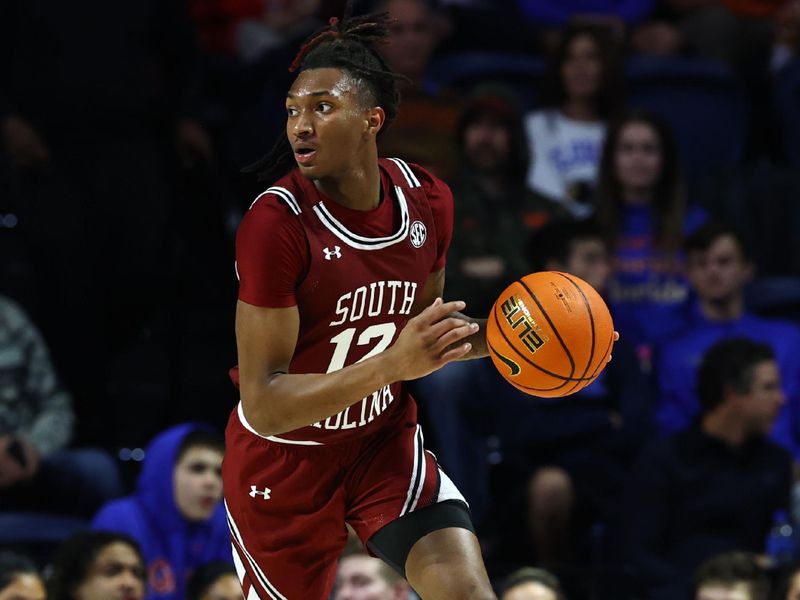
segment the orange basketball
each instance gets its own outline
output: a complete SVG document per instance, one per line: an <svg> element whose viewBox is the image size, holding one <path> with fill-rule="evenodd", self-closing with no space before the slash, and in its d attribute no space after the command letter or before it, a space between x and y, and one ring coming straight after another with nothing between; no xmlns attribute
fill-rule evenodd
<svg viewBox="0 0 800 600"><path fill-rule="evenodd" d="M562 397L578 391L593 382L606 365L613 343L613 322L605 302L593 287L574 275L552 271L545 271L527 275L506 288L495 302L488 318L486 333L489 353L495 366L505 379L519 389L529 394L542 397Z"/></svg>

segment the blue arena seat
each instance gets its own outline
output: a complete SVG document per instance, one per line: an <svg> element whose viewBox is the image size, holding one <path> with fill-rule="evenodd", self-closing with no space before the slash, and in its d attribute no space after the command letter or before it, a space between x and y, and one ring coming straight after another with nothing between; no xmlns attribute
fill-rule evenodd
<svg viewBox="0 0 800 600"><path fill-rule="evenodd" d="M713 170L735 167L739 162L745 145L747 125L746 102L741 84L729 69L720 63L693 58L634 57L626 62L626 77L629 89L629 101L631 105L647 109L659 115L673 127L684 161L687 173L691 178Z"/></svg>
<svg viewBox="0 0 800 600"><path fill-rule="evenodd" d="M795 166L800 166L800 112L798 108L800 104L800 59L796 58L775 74L774 83L774 94L776 107L780 121L786 152L791 163Z"/></svg>
<svg viewBox="0 0 800 600"><path fill-rule="evenodd" d="M510 88L517 94L522 111L527 111L536 107L537 93L544 75L546 63L542 57L530 54L518 53L470 51L461 53L446 55L435 58L428 69L426 81L433 86L446 87L463 92L467 91L478 84L492 82L502 83Z"/></svg>
<svg viewBox="0 0 800 600"><path fill-rule="evenodd" d="M88 528L89 523L80 519L56 514L8 511L10 512L0 512L0 547L21 544L40 544L57 545L74 533Z"/></svg>

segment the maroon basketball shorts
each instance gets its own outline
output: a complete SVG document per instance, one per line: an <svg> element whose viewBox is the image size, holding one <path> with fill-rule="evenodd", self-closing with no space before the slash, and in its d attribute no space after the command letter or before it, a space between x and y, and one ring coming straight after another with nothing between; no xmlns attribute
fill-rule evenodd
<svg viewBox="0 0 800 600"><path fill-rule="evenodd" d="M241 410L233 410L226 432L226 451L223 467L224 493L236 567L247 600L325 600L335 581L337 560L347 539L345 523L351 525L364 544L380 529L393 521L426 507L453 500L465 502L459 491L438 465L433 454L424 449L422 430L413 422L351 441L327 445L301 445L271 441L259 435L245 423Z"/></svg>

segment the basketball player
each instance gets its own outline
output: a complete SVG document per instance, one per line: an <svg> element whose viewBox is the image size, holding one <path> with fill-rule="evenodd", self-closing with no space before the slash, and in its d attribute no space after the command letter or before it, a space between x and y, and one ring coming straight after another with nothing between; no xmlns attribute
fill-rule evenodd
<svg viewBox="0 0 800 600"><path fill-rule="evenodd" d="M370 45L386 36L386 14L336 20L305 44L291 67L299 73L288 92L286 136L253 169L272 185L252 204L237 234L237 264L240 286L236 323L239 365L233 375L242 397L229 422L223 476L235 561L246 599L327 599L336 575L336 560L346 542L345 522L350 524L370 551L403 575L423 599L494 599L464 499L424 446L423 434L416 422L416 407L403 382L426 375L452 361L487 356L480 323L459 314L464 302L442 302L445 256L452 232L452 195L445 184L420 167L397 159L378 159L376 137L398 113L397 79Z"/></svg>

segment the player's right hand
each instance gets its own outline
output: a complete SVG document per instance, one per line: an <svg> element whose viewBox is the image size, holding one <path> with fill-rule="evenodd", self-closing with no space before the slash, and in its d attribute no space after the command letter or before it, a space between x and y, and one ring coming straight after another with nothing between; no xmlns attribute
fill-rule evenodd
<svg viewBox="0 0 800 600"><path fill-rule="evenodd" d="M464 309L465 305L463 301L444 302L438 297L434 302L415 317L410 319L398 337L394 345L386 351L399 380L410 380L425 376L448 363L464 357L471 350L472 344L463 340L478 331L478 325L451 315Z"/></svg>

